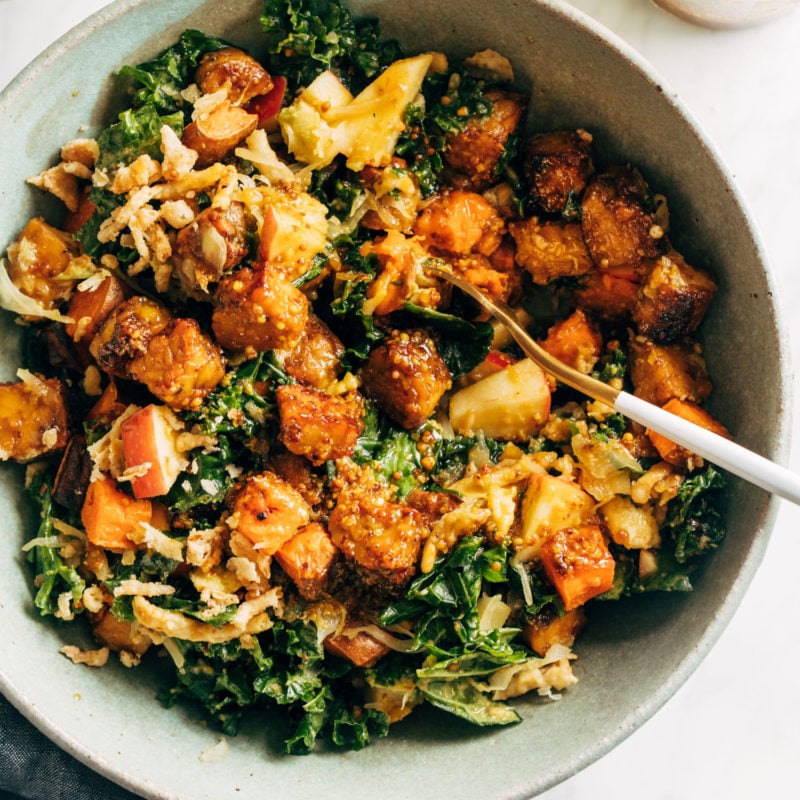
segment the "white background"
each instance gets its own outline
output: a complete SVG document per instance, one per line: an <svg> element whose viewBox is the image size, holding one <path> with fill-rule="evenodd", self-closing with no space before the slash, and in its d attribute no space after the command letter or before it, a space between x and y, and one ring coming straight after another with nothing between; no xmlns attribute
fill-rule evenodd
<svg viewBox="0 0 800 800"><path fill-rule="evenodd" d="M573 800L590 796L618 800L699 800L797 797L800 775L800 510L786 503L781 508L767 555L735 618L702 665L664 708L614 751L573 778L540 796L545 800ZM756 224L760 228L777 282L792 343L800 343L800 237L800 10L760 27L734 31L710 31L675 19L646 0L573 0L572 5L591 15L643 54L684 101L714 142L742 190ZM0 87L4 85L42 49L108 0L0 0ZM794 445L792 467L800 472L800 448ZM747 380L744 364L738 380Z"/></svg>

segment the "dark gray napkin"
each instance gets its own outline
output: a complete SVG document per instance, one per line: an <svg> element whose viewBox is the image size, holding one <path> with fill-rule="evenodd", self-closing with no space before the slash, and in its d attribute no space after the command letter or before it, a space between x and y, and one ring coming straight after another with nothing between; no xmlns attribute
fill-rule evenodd
<svg viewBox="0 0 800 800"><path fill-rule="evenodd" d="M4 697L0 694L0 800L108 800L138 800L137 796L130 793L87 767L56 746L24 718Z"/></svg>

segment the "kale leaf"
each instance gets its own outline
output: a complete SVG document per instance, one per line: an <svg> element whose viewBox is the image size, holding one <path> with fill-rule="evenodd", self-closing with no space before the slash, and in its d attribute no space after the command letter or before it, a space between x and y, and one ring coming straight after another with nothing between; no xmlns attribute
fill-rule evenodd
<svg viewBox="0 0 800 800"><path fill-rule="evenodd" d="M223 40L191 29L184 31L177 43L165 50L156 59L135 66L129 65L122 67L118 74L135 80L132 90L133 106L137 108L149 106L160 115L173 114L178 111L187 112L191 110L191 106L180 93L194 81L194 75L200 61L205 54L230 46Z"/></svg>
<svg viewBox="0 0 800 800"><path fill-rule="evenodd" d="M177 642L184 659L183 666L175 672L175 684L159 696L168 707L184 696L197 701L225 734L235 735L242 713L248 707L260 706L282 711L285 722L284 751L290 754L305 754L311 752L321 738L326 738L335 745L350 749L360 749L376 737L388 734L388 718L380 711L363 709L360 694L353 682L355 670L344 661L326 659L314 623L298 618L276 621L271 629L253 638L245 649L238 640L220 644Z"/></svg>
<svg viewBox="0 0 800 800"><path fill-rule="evenodd" d="M516 662L524 651L509 644L506 631L485 631L480 629L479 620L478 601L486 583L494 583L503 577L508 557L508 550L500 545L489 547L481 536L464 537L447 555L438 558L430 572L421 575L412 582L404 598L386 608L381 615L380 622L385 627L412 620L414 627L414 651L431 653L439 659L462 659L475 654L506 659L505 663Z"/></svg>
<svg viewBox="0 0 800 800"><path fill-rule="evenodd" d="M153 105L146 105L140 108L126 110L120 113L118 122L104 129L97 138L99 153L95 169L103 171L113 171L121 165L129 164L142 155L149 155L157 160L161 160L161 129L164 124L170 126L180 135L183 129L183 118L181 114L160 115Z"/></svg>
<svg viewBox="0 0 800 800"><path fill-rule="evenodd" d="M288 378L278 364L273 354L264 352L244 363L226 377L217 389L208 396L200 409L183 415L187 423L197 426L202 434L229 435L241 440L249 440L264 432L274 414L274 401L268 390L272 379L281 384L287 382Z"/></svg>
<svg viewBox="0 0 800 800"><path fill-rule="evenodd" d="M717 548L726 535L726 529L720 513L715 506L717 494L727 483L723 474L712 465L708 465L704 470L686 479L679 489L677 497L670 503L665 525L665 529L675 545L674 555L677 562L683 564L697 556Z"/></svg>
<svg viewBox="0 0 800 800"><path fill-rule="evenodd" d="M446 72L433 72L427 76L422 86L423 104L413 104L407 109L405 117L405 130L401 133L395 151L397 155L405 159L411 172L418 178L423 197L428 197L440 188L440 177L444 167L444 162L441 155L446 149L447 135L462 132L472 119L485 117L491 114L493 105L484 95L486 83L469 75L465 70L458 66L453 70ZM508 158L514 157L509 147Z"/></svg>
<svg viewBox="0 0 800 800"><path fill-rule="evenodd" d="M432 570L413 581L404 598L387 607L380 616L382 626L411 623L414 639L409 652L422 654L424 660L415 671L417 688L431 704L478 725L503 725L517 722L520 718L516 711L502 702L494 701L475 679L488 676L507 665L520 665L531 658L530 652L514 641L520 630L514 627L485 629L481 625L479 603L489 585L506 581L508 552L504 546L490 546L479 536L464 537L448 554L437 559Z"/></svg>
<svg viewBox="0 0 800 800"><path fill-rule="evenodd" d="M461 377L483 361L489 352L494 334L494 329L489 322L471 322L453 314L445 313L406 302L403 310L411 316L418 325L428 328L434 334L438 353L445 362L454 380Z"/></svg>
<svg viewBox="0 0 800 800"><path fill-rule="evenodd" d="M46 470L42 470L34 474L27 491L39 511L40 522L35 538L42 543L34 545L28 552L27 559L35 569L37 589L34 599L34 604L42 616L56 615L59 610L59 598L64 592L69 595L73 610L81 599L86 584L75 567L66 563L60 552L62 544L56 541L57 532L54 526L55 513L52 496L52 473Z"/></svg>
<svg viewBox="0 0 800 800"><path fill-rule="evenodd" d="M335 0L266 0L264 13L260 19L265 32L267 48L270 55L268 65L272 72L285 76L291 91L309 84L318 75L328 69L333 70L355 95L381 71L402 55L399 45L395 40L381 40L378 21L372 18L355 19L344 4Z"/></svg>

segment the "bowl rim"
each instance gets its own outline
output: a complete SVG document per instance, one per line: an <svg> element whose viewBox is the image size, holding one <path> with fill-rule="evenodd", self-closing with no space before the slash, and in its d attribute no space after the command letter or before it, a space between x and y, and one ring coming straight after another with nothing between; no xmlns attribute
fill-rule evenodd
<svg viewBox="0 0 800 800"><path fill-rule="evenodd" d="M586 13L562 0L531 0L609 47L651 86L659 89L673 110L690 128L723 178L747 225L771 299L779 351L780 383L778 394L782 402L778 410L775 439L770 457L780 463L786 463L791 449L793 386L790 373L790 347L781 299L763 240L736 180L713 142L690 110L650 62L622 38ZM546 776L539 776L534 793L544 792L595 762L627 738L660 709L690 677L715 644L738 608L766 552L780 502L772 496L766 504L760 519L759 532L754 538L736 578L708 624L702 637L656 693L649 696L634 713L621 720L614 734L598 740L594 747L585 749L577 758ZM120 786L148 797L170 798L179 796L164 793L115 766L85 747L80 740L61 728L35 700L19 691L0 663L0 691L18 711L54 743L79 761ZM30 61L0 92L0 118L20 93L92 36L96 30L126 15L134 8L157 4L159 0L114 0L68 31ZM532 796L527 792L513 796L519 800Z"/></svg>

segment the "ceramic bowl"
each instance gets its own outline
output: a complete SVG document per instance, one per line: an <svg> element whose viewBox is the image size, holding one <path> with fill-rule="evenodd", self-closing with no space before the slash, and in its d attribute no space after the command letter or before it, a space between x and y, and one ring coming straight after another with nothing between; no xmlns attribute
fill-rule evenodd
<svg viewBox="0 0 800 800"><path fill-rule="evenodd" d="M250 719L219 761L200 759L219 738L186 709L164 710L154 697L159 680L157 668L91 670L71 665L58 651L77 634L73 627L41 622L32 611L30 575L20 551L33 523L22 499L20 470L7 466L0 473L4 523L0 580L0 689L39 728L78 759L144 797L222 800L261 797L338 799L394 798L484 800L531 797L584 768L633 732L685 682L731 618L764 552L777 504L762 491L733 480L725 503L730 536L697 579L693 594L653 595L596 609L577 647L579 683L556 702L532 700L519 703L525 721L511 728L478 731L446 715L422 709L394 728L391 736L358 753L319 753L301 758L278 755L266 720ZM564 3L524 0L352 1L353 11L380 16L384 34L399 37L409 50L438 49L461 56L489 46L512 58L521 85L532 92L531 123L540 129L579 125L593 132L603 160L638 164L653 188L669 197L676 246L694 263L711 268L719 277L720 291L704 328L704 344L716 390L712 410L744 445L782 461L787 453L788 365L762 248L730 176L686 110L648 65L613 35ZM0 98L0 132L5 143L0 169L0 243L5 247L33 214L50 212L44 198L23 181L54 161L62 141L97 130L117 111L112 75L120 66L149 59L191 26L259 51L259 0L119 0L74 30L31 64ZM0 334L3 381L13 377L17 357L15 325L3 316Z"/></svg>

